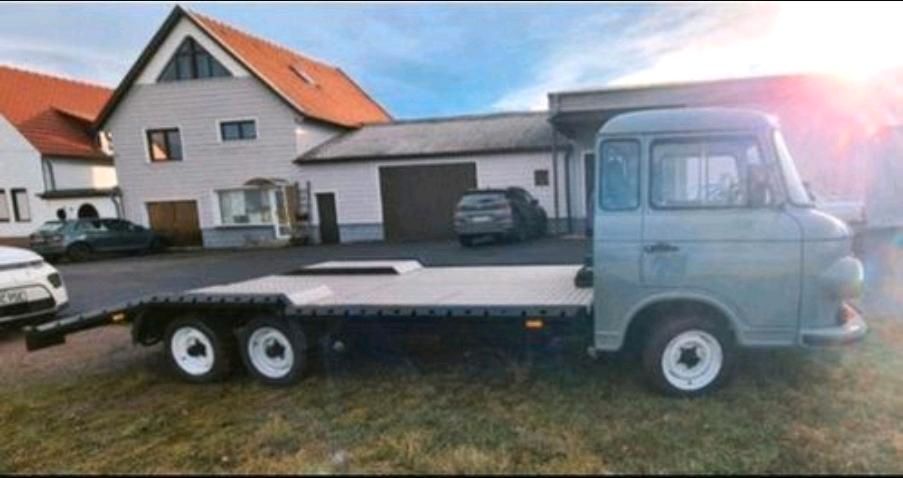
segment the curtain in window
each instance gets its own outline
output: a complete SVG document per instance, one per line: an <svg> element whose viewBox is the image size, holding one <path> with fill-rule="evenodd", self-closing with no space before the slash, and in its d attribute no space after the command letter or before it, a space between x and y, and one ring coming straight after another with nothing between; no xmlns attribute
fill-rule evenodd
<svg viewBox="0 0 903 478"><path fill-rule="evenodd" d="M218 192L221 212L221 222L226 225L253 224L272 224L273 220L270 201L270 191L265 189L254 189L250 190L231 190Z"/></svg>

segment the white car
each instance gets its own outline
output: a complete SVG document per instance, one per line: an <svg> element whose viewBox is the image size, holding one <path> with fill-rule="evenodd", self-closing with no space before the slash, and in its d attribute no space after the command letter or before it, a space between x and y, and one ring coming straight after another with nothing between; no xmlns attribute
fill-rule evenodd
<svg viewBox="0 0 903 478"><path fill-rule="evenodd" d="M51 317L68 305L68 295L61 276L55 268L44 261L42 257L31 251L24 249L0 246L0 326L36 321L46 317Z"/></svg>

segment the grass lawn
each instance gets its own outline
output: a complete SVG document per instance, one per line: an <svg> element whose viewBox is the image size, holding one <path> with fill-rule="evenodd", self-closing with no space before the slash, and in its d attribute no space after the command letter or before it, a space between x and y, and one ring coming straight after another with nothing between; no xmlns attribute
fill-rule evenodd
<svg viewBox="0 0 903 478"><path fill-rule="evenodd" d="M750 473L903 472L903 320L873 319L871 335L861 345L840 350L744 352L736 379L716 396L690 401L663 398L648 392L638 378L637 367L619 358L592 362L577 348L545 355L531 365L486 352L418 351L388 361L359 356L332 363L301 384L287 389L264 388L242 374L227 383L207 386L184 385L162 370L162 359L156 357L124 370L71 376L51 383L29 383L0 391L0 473L54 472L117 473L192 472L332 473L339 472L519 472Z"/></svg>

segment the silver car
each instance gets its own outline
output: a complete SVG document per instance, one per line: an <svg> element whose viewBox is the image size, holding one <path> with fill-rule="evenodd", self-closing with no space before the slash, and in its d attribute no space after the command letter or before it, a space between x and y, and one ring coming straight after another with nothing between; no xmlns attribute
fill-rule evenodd
<svg viewBox="0 0 903 478"><path fill-rule="evenodd" d="M486 236L498 239L510 239L522 241L530 237L541 237L547 233L547 215L536 199L521 187L511 187L503 189L492 189L472 190L465 193L457 204L454 218L455 230L461 244L466 247L473 245L475 239Z"/></svg>

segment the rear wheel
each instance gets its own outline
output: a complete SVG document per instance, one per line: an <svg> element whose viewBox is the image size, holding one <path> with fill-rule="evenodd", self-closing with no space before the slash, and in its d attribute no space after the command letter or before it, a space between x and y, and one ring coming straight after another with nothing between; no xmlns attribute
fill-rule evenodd
<svg viewBox="0 0 903 478"><path fill-rule="evenodd" d="M204 321L196 318L185 318L173 321L167 328L166 335L167 353L168 361L175 372L184 380L195 383L207 383L220 381L226 378L233 369L234 341L225 330L217 330Z"/></svg>
<svg viewBox="0 0 903 478"><path fill-rule="evenodd" d="M643 364L646 376L650 384L659 391L669 396L692 397L703 395L717 389L725 383L731 374L734 358L734 348L730 333L714 321L704 317L689 315L666 320L663 324L654 328L646 343L643 352Z"/></svg>
<svg viewBox="0 0 903 478"><path fill-rule="evenodd" d="M303 379L308 369L310 349L307 337L298 324L277 318L261 318L251 321L241 332L240 337L242 359L249 373L261 382L269 385L284 386L296 383Z"/></svg>
<svg viewBox="0 0 903 478"><path fill-rule="evenodd" d="M472 247L473 245L473 238L470 236L461 235L458 239L459 239L459 243L464 247Z"/></svg>
<svg viewBox="0 0 903 478"><path fill-rule="evenodd" d="M69 259L76 262L81 262L90 259L93 251L89 245L85 243L80 242L70 245L68 248L66 254Z"/></svg>

